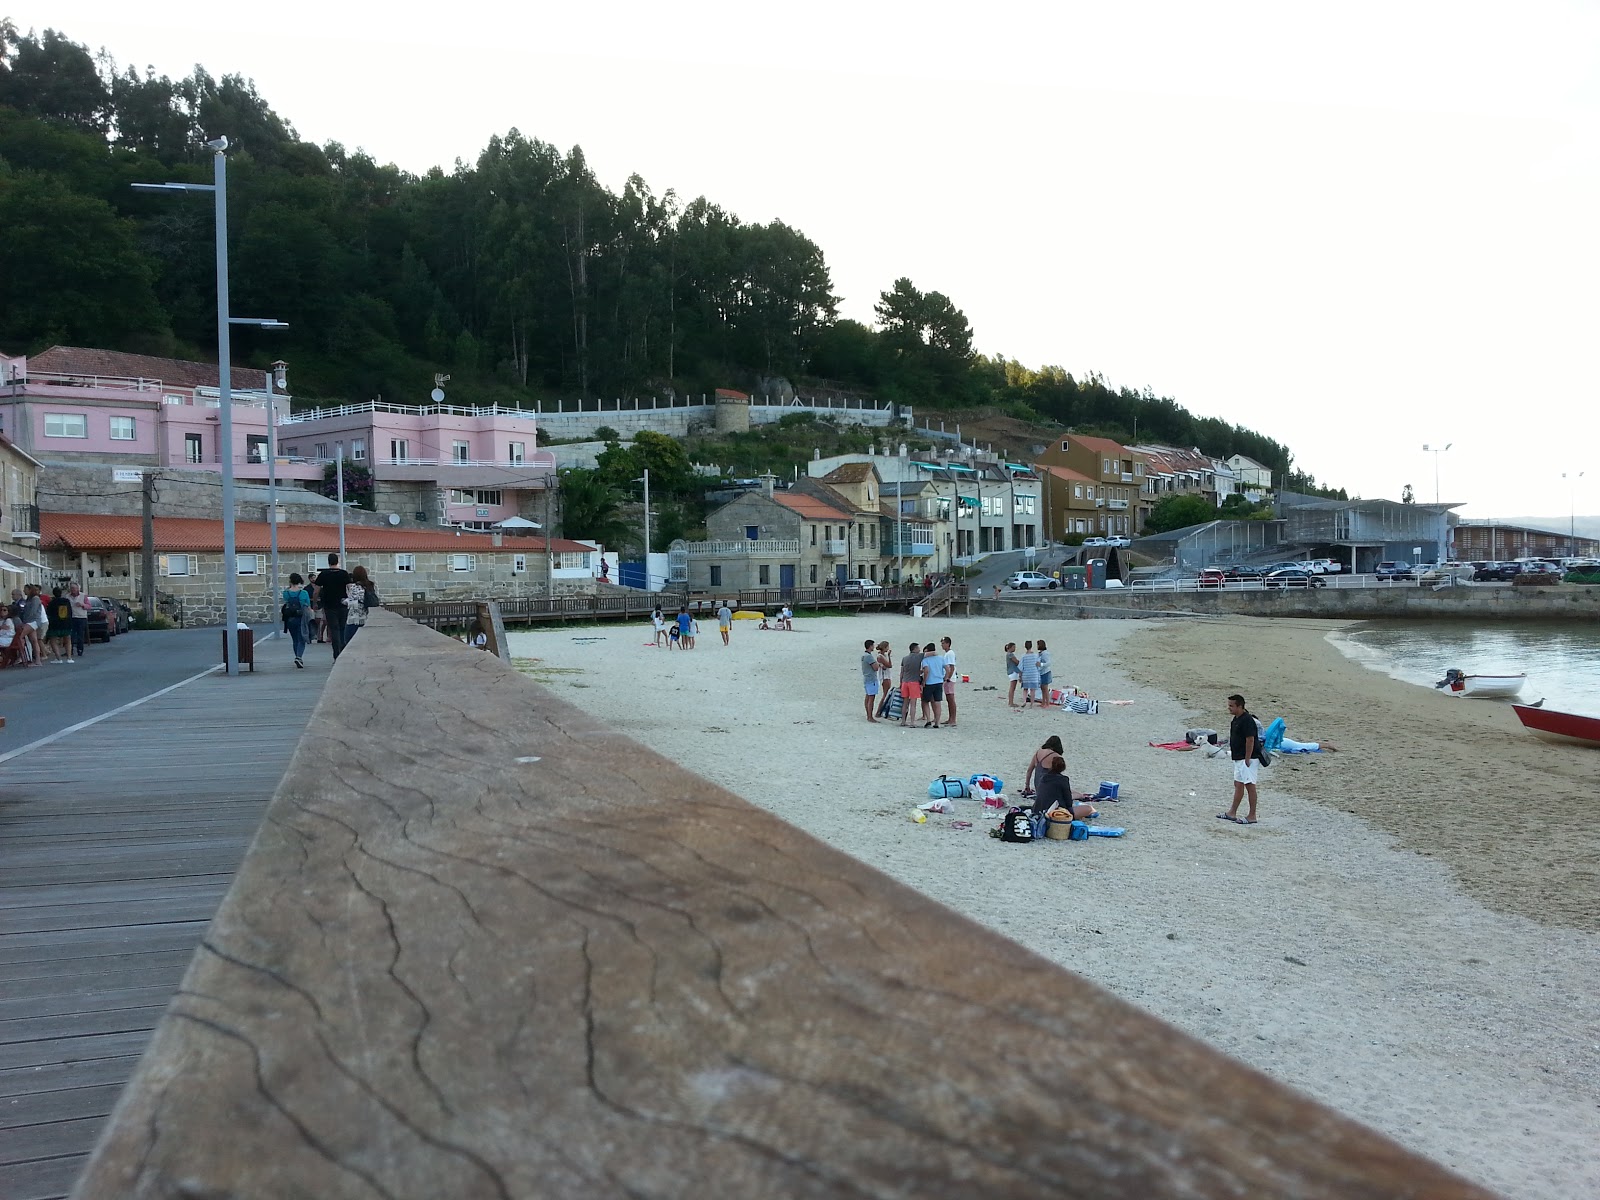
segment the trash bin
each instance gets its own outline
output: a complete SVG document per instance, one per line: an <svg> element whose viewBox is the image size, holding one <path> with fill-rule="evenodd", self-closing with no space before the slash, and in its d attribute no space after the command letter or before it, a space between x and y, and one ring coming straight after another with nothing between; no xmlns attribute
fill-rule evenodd
<svg viewBox="0 0 1600 1200"><path fill-rule="evenodd" d="M1086 587L1086 568L1082 566L1070 565L1062 567L1062 588L1070 590L1082 589Z"/></svg>
<svg viewBox="0 0 1600 1200"><path fill-rule="evenodd" d="M247 627L237 629L237 663L241 666L248 665L252 673L254 669L253 650L253 630ZM226 631L223 635L222 651L225 661L227 654Z"/></svg>
<svg viewBox="0 0 1600 1200"><path fill-rule="evenodd" d="M912 616L915 618L922 618L924 609L923 605L917 604L912 606Z"/></svg>

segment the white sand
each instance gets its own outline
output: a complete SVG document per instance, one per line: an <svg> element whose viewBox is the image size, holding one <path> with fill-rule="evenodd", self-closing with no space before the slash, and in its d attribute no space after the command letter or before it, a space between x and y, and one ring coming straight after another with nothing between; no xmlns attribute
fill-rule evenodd
<svg viewBox="0 0 1600 1200"><path fill-rule="evenodd" d="M1600 1196L1600 936L1491 911L1466 895L1442 862L1397 847L1385 833L1334 806L1298 800L1277 790L1293 777L1280 766L1264 773L1262 823L1248 828L1216 820L1232 789L1228 763L1145 746L1179 736L1194 715L1171 695L1132 683L1109 664L1115 648L1136 658L1148 624L863 616L802 620L796 632L759 631L739 621L728 649L708 622L693 653L650 649L647 629L608 627L511 635L520 666L561 696L719 784L1229 1053L1488 1186L1525 1200ZM957 813L915 825L908 816L935 776L995 772L1016 792L1031 752L1050 732L1062 735L1075 787L1116 779L1128 797L1101 821L1127 827L1127 837L1018 847L987 838L979 804L957 801ZM971 684L960 687L958 728L933 732L864 721L858 659L865 636L890 640L897 662L908 642L951 635ZM1091 717L1008 710L1001 671L1003 642L1041 636L1050 640L1057 686L1068 681L1101 698L1134 700ZM1204 724L1225 729L1225 683L1218 684ZM971 833L951 828L953 818L974 820Z"/></svg>

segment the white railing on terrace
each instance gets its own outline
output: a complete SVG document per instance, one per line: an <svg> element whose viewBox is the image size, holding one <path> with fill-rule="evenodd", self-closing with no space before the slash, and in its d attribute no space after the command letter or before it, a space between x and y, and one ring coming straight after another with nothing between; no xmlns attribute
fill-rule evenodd
<svg viewBox="0 0 1600 1200"><path fill-rule="evenodd" d="M691 556L759 555L764 556L798 555L800 551L800 539L747 539L741 540L689 542L680 547Z"/></svg>
<svg viewBox="0 0 1600 1200"><path fill-rule="evenodd" d="M502 416L532 420L536 419L537 413L535 409L517 408L496 404L485 406L459 406L442 404L406 405L380 401L368 401L360 403L301 410L283 418L279 425L297 424L325 418L358 415L380 412L408 416L443 415L452 416Z"/></svg>
<svg viewBox="0 0 1600 1200"><path fill-rule="evenodd" d="M369 458L358 461L377 467L490 467L511 470L527 470L537 474L547 474L555 470L555 459L552 453L546 451L531 452L521 461L441 458Z"/></svg>
<svg viewBox="0 0 1600 1200"><path fill-rule="evenodd" d="M838 557L847 555L849 546L848 539L824 539L821 545L823 555L831 557Z"/></svg>
<svg viewBox="0 0 1600 1200"><path fill-rule="evenodd" d="M92 389L137 392L164 399L171 397L186 405L205 407L218 407L219 390L215 386L195 388L185 385L165 385L161 379L30 372L26 377L12 380L0 386L0 393L14 395L27 388L38 387L84 390ZM269 395L263 388L233 388L230 397L236 406L266 407ZM287 401L287 397L280 394L274 397L281 402Z"/></svg>
<svg viewBox="0 0 1600 1200"><path fill-rule="evenodd" d="M1112 509L1119 510L1124 510L1128 508L1129 502L1125 500L1117 499L1112 499L1107 502L1107 506Z"/></svg>

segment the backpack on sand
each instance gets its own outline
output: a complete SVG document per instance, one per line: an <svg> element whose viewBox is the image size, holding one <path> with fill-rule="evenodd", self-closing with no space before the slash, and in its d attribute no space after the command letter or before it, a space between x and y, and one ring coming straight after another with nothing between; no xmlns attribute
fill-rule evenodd
<svg viewBox="0 0 1600 1200"><path fill-rule="evenodd" d="M1006 842L1030 844L1034 841L1033 830L1030 818L1031 814L1028 809L1013 807L1006 813L999 826L991 832L991 836Z"/></svg>

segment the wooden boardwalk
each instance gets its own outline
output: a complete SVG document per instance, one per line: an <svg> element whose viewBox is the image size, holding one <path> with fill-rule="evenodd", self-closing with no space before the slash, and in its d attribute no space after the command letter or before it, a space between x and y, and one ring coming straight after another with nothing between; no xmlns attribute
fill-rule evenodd
<svg viewBox="0 0 1600 1200"><path fill-rule="evenodd" d="M294 670L286 641L258 643L259 670L230 679L214 673L0 765L0 1198L28 1200L66 1195L228 885L297 745L331 667L326 647L313 647L304 670Z"/></svg>

